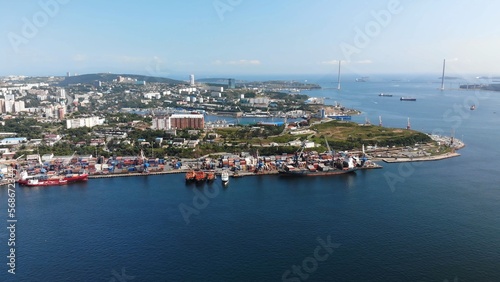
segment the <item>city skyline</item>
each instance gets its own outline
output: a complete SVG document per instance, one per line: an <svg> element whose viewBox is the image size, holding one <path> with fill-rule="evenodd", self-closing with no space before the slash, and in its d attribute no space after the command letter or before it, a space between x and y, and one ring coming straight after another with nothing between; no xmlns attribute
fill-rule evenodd
<svg viewBox="0 0 500 282"><path fill-rule="evenodd" d="M58 75L108 72L117 73L133 73L187 80L190 73L198 77L239 75L336 74L338 61L342 60L342 72L348 74L428 73L440 75L442 60L447 59L447 74L497 75L498 60L492 56L500 41L498 36L500 29L495 23L495 13L500 4L492 1L418 1L352 1L345 3L330 1L275 1L271 2L234 0L196 1L185 3L180 1L112 2L54 0L9 2L0 30L4 39L0 44L3 63L0 67L0 75Z"/></svg>

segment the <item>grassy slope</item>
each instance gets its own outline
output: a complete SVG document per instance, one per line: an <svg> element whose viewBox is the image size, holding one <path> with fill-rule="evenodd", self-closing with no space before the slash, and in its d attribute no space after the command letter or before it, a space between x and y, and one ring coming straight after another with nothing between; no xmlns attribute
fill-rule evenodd
<svg viewBox="0 0 500 282"><path fill-rule="evenodd" d="M389 146L404 146L413 145L416 143L423 143L431 141L429 137L423 133L411 130L373 126L361 126L352 122L347 122L332 121L311 126L312 133L305 135L292 135L287 133L283 135L266 137L256 137L256 132L249 132L249 129L242 128L219 129L218 133L226 137L227 139L238 143L243 142L253 144L268 144L272 142L283 143L298 139L303 140L307 139L316 143L326 145L324 140L325 136L330 146L336 149L344 150L356 148L361 148L362 144L368 145Z"/></svg>

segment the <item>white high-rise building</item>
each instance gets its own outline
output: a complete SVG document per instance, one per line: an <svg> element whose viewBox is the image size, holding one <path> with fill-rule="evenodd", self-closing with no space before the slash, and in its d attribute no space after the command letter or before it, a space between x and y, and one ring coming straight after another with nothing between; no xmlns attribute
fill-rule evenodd
<svg viewBox="0 0 500 282"><path fill-rule="evenodd" d="M66 99L66 93L64 88L62 88L58 90L57 97L62 99Z"/></svg>
<svg viewBox="0 0 500 282"><path fill-rule="evenodd" d="M92 116L92 117L81 118L73 119L67 119L66 122L67 129L73 128L86 127L93 127L97 125L101 125L104 123L104 119L100 119L100 118L96 116Z"/></svg>
<svg viewBox="0 0 500 282"><path fill-rule="evenodd" d="M5 108L5 113L10 113L14 111L15 95L11 94L7 94L9 95L5 95L5 104L4 102Z"/></svg>
<svg viewBox="0 0 500 282"><path fill-rule="evenodd" d="M25 106L25 102L23 101L15 101L13 105L13 108L14 112L22 112L26 111Z"/></svg>
<svg viewBox="0 0 500 282"><path fill-rule="evenodd" d="M150 127L154 130L164 130L170 128L170 120L168 116L154 116L152 120L152 127Z"/></svg>
<svg viewBox="0 0 500 282"><path fill-rule="evenodd" d="M190 86L194 86L195 85L195 81L194 74L191 74L190 77Z"/></svg>

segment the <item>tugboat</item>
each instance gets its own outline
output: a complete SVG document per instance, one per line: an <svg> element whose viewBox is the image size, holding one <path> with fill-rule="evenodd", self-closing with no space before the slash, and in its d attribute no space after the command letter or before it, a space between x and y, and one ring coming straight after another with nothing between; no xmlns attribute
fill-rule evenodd
<svg viewBox="0 0 500 282"><path fill-rule="evenodd" d="M187 182L191 182L195 180L196 176L195 171L193 170L189 170L191 171L186 172L185 177L185 181Z"/></svg>
<svg viewBox="0 0 500 282"><path fill-rule="evenodd" d="M206 179L209 183L213 182L216 178L215 172L213 171L208 171L206 174Z"/></svg>
<svg viewBox="0 0 500 282"><path fill-rule="evenodd" d="M201 183L205 181L207 176L206 177L206 173L204 171L198 170L199 171L195 171L195 180L197 183Z"/></svg>

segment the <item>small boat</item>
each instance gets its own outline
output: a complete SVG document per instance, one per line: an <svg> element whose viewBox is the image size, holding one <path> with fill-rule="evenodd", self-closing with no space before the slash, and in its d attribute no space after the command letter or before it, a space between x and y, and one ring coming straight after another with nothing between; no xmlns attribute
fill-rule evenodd
<svg viewBox="0 0 500 282"><path fill-rule="evenodd" d="M476 106L475 105L471 105L470 110L475 110L476 108Z"/></svg>
<svg viewBox="0 0 500 282"><path fill-rule="evenodd" d="M31 187L44 186L56 186L65 185L69 182L67 180L61 179L48 179L44 180L38 179L29 179L24 185Z"/></svg>
<svg viewBox="0 0 500 282"><path fill-rule="evenodd" d="M391 97L394 95L391 94L381 93L377 96L384 97Z"/></svg>
<svg viewBox="0 0 500 282"><path fill-rule="evenodd" d="M402 97L401 96L400 101L416 101L416 98L410 97Z"/></svg>
<svg viewBox="0 0 500 282"><path fill-rule="evenodd" d="M186 182L191 182L195 180L196 179L196 175L194 170L189 170L191 171L186 172L185 177Z"/></svg>
<svg viewBox="0 0 500 282"><path fill-rule="evenodd" d="M229 174L227 170L223 170L221 174L221 177L222 183L225 187L226 186L229 184Z"/></svg>

